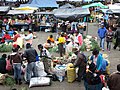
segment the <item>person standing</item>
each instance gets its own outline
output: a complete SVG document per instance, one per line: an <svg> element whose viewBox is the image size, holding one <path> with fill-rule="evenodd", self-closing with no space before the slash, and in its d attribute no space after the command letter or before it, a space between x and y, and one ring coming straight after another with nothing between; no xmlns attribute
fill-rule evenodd
<svg viewBox="0 0 120 90"><path fill-rule="evenodd" d="M101 74L102 72L102 66L103 58L101 54L100 55L99 50L95 49L92 51L92 57L91 55L90 60L92 60L92 61L96 66L96 72Z"/></svg>
<svg viewBox="0 0 120 90"><path fill-rule="evenodd" d="M23 58L24 56L27 60L28 64L27 63L26 74L26 81L27 79L26 84L30 84L29 83L33 72L33 76L36 77L37 75L37 71L35 63L36 61L36 56L38 55L36 50L33 48L32 48L30 43L27 43L26 46L26 50L24 51Z"/></svg>
<svg viewBox="0 0 120 90"><path fill-rule="evenodd" d="M102 82L100 78L100 75L95 72L96 70L96 65L93 63L92 63L88 66L89 68L88 67L84 76L84 82L85 90L102 90L102 85L103 87Z"/></svg>
<svg viewBox="0 0 120 90"><path fill-rule="evenodd" d="M75 68L78 67L78 76L77 81L81 82L81 80L85 72L86 68L86 62L84 61L85 59L85 57L81 54L77 48L73 48L72 51L74 53L77 55L77 59L75 60L74 65Z"/></svg>
<svg viewBox="0 0 120 90"><path fill-rule="evenodd" d="M108 80L107 84L110 90L120 90L120 64L118 64L117 67L117 72L113 72L110 76Z"/></svg>
<svg viewBox="0 0 120 90"><path fill-rule="evenodd" d="M101 24L101 28L98 29L98 35L100 39L100 46L104 52L104 43L107 30L106 29L104 26L104 24Z"/></svg>
<svg viewBox="0 0 120 90"><path fill-rule="evenodd" d="M62 31L62 32L66 32L67 26L67 24L66 26L64 21L61 25Z"/></svg>
<svg viewBox="0 0 120 90"><path fill-rule="evenodd" d="M119 45L119 52L120 50L120 28L116 30L115 35L116 40L115 45L113 48L116 49Z"/></svg>
<svg viewBox="0 0 120 90"><path fill-rule="evenodd" d="M13 53L9 56L11 56L11 59L14 71L14 76L16 84L22 85L20 84L22 84L21 79L21 68L22 58L18 51L18 48L14 48L16 49L13 49Z"/></svg>
<svg viewBox="0 0 120 90"><path fill-rule="evenodd" d="M113 38L113 32L109 26L109 29L107 30L106 37L107 46L107 50L110 51L111 47L111 43Z"/></svg>
<svg viewBox="0 0 120 90"><path fill-rule="evenodd" d="M65 41L64 33L62 34L61 35L58 39L58 47L60 55L60 57L63 57L63 54L65 54L65 45L66 39Z"/></svg>
<svg viewBox="0 0 120 90"><path fill-rule="evenodd" d="M77 31L76 30L75 35L76 35L74 41L74 43L78 45L78 46L82 46L83 42L83 39L82 34L81 34Z"/></svg>
<svg viewBox="0 0 120 90"><path fill-rule="evenodd" d="M40 52L41 62L42 60L44 65L45 71L45 72L49 74L50 64L49 60L47 59L51 58L51 55L48 50L44 48L42 44L40 44L39 43L38 48Z"/></svg>

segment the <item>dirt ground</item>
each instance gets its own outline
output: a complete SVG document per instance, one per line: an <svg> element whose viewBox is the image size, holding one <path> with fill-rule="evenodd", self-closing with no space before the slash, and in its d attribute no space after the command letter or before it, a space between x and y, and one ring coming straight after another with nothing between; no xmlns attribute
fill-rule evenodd
<svg viewBox="0 0 120 90"><path fill-rule="evenodd" d="M83 81L79 83L78 82L70 83L69 84L66 80L62 82L61 83L57 81L58 82L52 82L52 85L51 86L41 87L37 87L31 88L29 89L28 86L23 84L19 86L14 86L17 88L19 89L17 90L20 90L20 88L25 87L27 87L28 89L29 90L84 90L84 83ZM111 73L117 70L116 69L117 64L119 64L120 62L120 51L111 49L111 50L110 54L109 52L105 50L104 52L101 51L101 53L104 53L108 54L109 57L108 58L111 64L110 69ZM38 52L37 46L38 44L46 42L47 37L51 34L55 37L56 35L56 33L48 33L42 32L38 32L36 33L38 37L36 40L35 38L33 42L33 46ZM97 36L98 25L94 23L89 23L88 26L87 30L87 34L94 36ZM0 89L1 90L9 90L9 87L5 86L2 86L1 84ZM86 55L90 55L92 53L90 52L85 52ZM1 52L0 55L2 54ZM113 45L112 46L113 48Z"/></svg>

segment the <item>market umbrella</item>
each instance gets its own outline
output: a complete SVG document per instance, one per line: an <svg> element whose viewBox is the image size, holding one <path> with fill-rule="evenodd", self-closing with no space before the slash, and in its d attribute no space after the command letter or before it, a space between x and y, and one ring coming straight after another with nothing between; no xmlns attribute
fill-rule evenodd
<svg viewBox="0 0 120 90"><path fill-rule="evenodd" d="M14 8L17 10L37 10L39 8L35 7L31 7L28 6L24 7Z"/></svg>
<svg viewBox="0 0 120 90"><path fill-rule="evenodd" d="M82 8L85 8L94 7L96 7L94 6L103 8L107 8L109 7L104 5L100 2L96 3L93 3L89 5L82 6Z"/></svg>

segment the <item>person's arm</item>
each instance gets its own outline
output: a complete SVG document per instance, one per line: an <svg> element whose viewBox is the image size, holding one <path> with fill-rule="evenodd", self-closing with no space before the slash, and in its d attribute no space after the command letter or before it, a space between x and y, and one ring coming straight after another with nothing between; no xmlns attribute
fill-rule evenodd
<svg viewBox="0 0 120 90"><path fill-rule="evenodd" d="M98 36L99 36L100 30L99 28L97 34L98 32Z"/></svg>
<svg viewBox="0 0 120 90"><path fill-rule="evenodd" d="M31 35L27 35L25 38L25 40L27 40L31 39L32 36Z"/></svg>
<svg viewBox="0 0 120 90"><path fill-rule="evenodd" d="M25 51L22 56L26 58L27 58L27 52Z"/></svg>
<svg viewBox="0 0 120 90"><path fill-rule="evenodd" d="M76 67L80 66L81 60L81 58L77 56L77 59L75 60L74 67Z"/></svg>

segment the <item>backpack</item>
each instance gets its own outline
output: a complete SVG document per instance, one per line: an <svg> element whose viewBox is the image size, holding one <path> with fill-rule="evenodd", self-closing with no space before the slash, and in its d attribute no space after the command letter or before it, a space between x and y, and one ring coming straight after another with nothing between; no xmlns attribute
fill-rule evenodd
<svg viewBox="0 0 120 90"><path fill-rule="evenodd" d="M87 73L86 74L86 80L89 85L95 85L101 83L101 80L98 74L94 73L89 73L91 72Z"/></svg>

